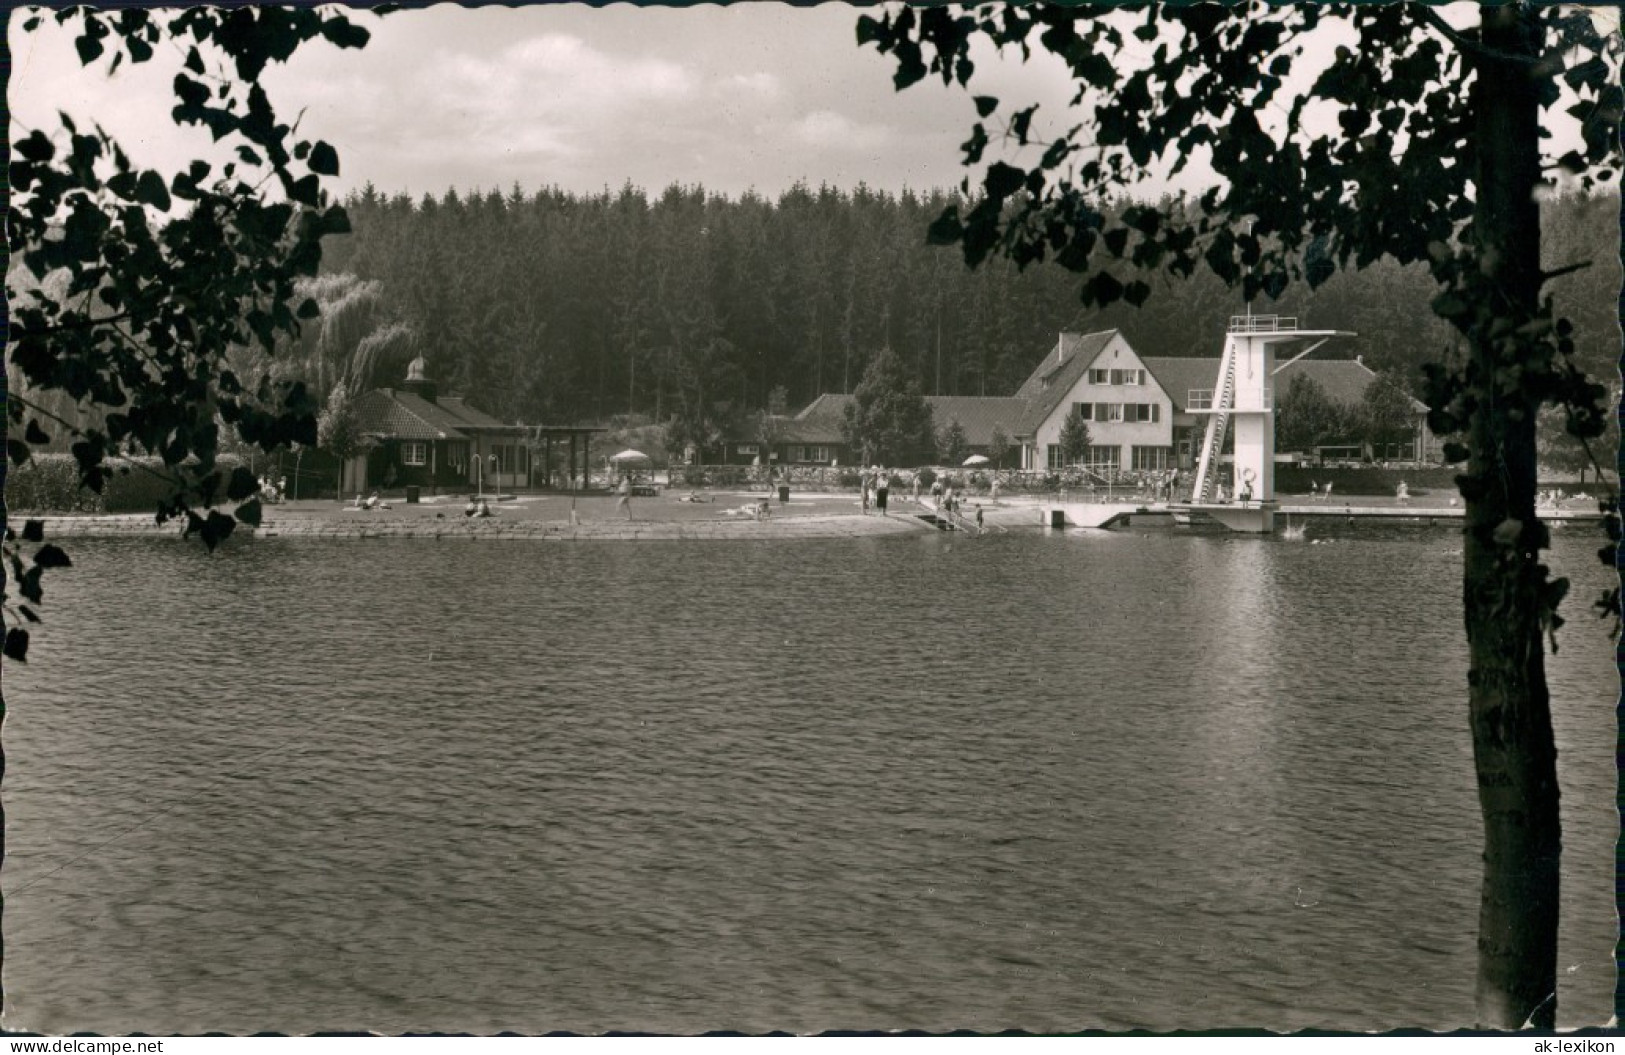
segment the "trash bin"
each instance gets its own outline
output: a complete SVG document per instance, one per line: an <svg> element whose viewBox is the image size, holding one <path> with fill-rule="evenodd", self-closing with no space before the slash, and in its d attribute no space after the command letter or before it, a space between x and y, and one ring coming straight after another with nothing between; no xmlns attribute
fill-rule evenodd
<svg viewBox="0 0 1625 1055"><path fill-rule="evenodd" d="M778 488L779 503L783 504L789 502L790 490L789 486L780 484Z"/></svg>
<svg viewBox="0 0 1625 1055"><path fill-rule="evenodd" d="M419 503L420 497L420 487L415 485L408 485L405 489L405 501L409 504L414 504Z"/></svg>

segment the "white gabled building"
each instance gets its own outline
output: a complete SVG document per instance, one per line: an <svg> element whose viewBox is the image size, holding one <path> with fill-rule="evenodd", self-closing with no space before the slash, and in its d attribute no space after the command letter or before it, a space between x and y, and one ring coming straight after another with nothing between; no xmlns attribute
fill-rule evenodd
<svg viewBox="0 0 1625 1055"><path fill-rule="evenodd" d="M1015 395L1026 403L1026 411L1017 437L1022 446L1022 468L1032 470L1060 469L1066 463L1061 451L1061 432L1070 416L1080 417L1089 429L1091 444L1082 464L1097 472L1167 469L1172 466L1174 403L1152 372L1118 330L1084 335L1061 333L1054 352L1045 357Z"/></svg>

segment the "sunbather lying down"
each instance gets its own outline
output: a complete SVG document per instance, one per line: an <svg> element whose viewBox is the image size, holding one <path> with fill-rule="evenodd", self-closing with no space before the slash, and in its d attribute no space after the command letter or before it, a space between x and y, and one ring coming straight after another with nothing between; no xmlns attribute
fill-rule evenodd
<svg viewBox="0 0 1625 1055"><path fill-rule="evenodd" d="M766 519L771 518L771 507L767 501L743 505L737 508L728 508L720 511L720 515L729 517L742 516L749 517L753 519Z"/></svg>
<svg viewBox="0 0 1625 1055"><path fill-rule="evenodd" d="M680 502L695 503L707 503L713 500L710 496L704 496L692 491L685 495L677 496L676 501Z"/></svg>

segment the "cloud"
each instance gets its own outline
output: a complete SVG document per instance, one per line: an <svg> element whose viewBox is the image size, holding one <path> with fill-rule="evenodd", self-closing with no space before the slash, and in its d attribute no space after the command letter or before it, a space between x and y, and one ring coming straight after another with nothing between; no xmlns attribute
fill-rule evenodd
<svg viewBox="0 0 1625 1055"><path fill-rule="evenodd" d="M851 150L870 150L883 146L892 138L889 129L879 124L857 122L831 110L817 110L792 123L791 136L802 144L822 149Z"/></svg>
<svg viewBox="0 0 1625 1055"><path fill-rule="evenodd" d="M516 105L524 112L567 110L580 115L605 114L647 106L679 104L693 96L697 88L696 78L678 62L654 57L615 55L593 47L574 35L550 33L525 39L490 57L461 53L443 57L423 82L464 108L509 114Z"/></svg>
<svg viewBox="0 0 1625 1055"><path fill-rule="evenodd" d="M751 73L730 75L720 81L719 86L722 92L730 97L768 101L776 99L781 95L783 88L780 78L770 73L761 71Z"/></svg>

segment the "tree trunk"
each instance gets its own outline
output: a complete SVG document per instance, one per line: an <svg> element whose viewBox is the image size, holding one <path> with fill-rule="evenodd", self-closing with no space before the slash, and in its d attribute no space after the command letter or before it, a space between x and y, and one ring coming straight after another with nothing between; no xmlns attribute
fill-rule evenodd
<svg viewBox="0 0 1625 1055"><path fill-rule="evenodd" d="M1533 511L1536 474L1535 420L1539 404L1500 376L1531 349L1527 341L1491 335L1488 323L1480 320L1473 333L1468 472L1462 486L1467 512L1464 547L1464 609L1470 656L1469 704L1480 804L1485 827L1484 871L1479 922L1476 1000L1480 1027L1553 1029L1555 1023L1560 840L1556 756L1545 673L1539 598L1542 574L1538 558L1546 536ZM1473 229L1481 275L1468 278L1472 288L1497 302L1482 315L1527 321L1538 305L1540 230L1535 191L1540 180L1538 102L1530 64L1541 46L1540 25L1529 5L1483 7L1481 43L1494 58L1479 58L1474 86L1477 203Z"/></svg>

